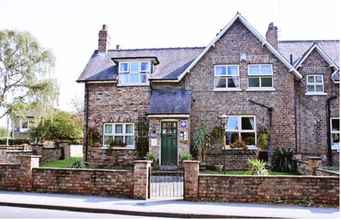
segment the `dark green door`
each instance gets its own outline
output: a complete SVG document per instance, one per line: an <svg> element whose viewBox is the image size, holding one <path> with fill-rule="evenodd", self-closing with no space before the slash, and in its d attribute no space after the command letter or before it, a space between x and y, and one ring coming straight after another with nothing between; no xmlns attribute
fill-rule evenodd
<svg viewBox="0 0 341 220"><path fill-rule="evenodd" d="M164 166L176 166L177 164L177 122L170 121L172 122L162 122L161 125L161 165Z"/></svg>

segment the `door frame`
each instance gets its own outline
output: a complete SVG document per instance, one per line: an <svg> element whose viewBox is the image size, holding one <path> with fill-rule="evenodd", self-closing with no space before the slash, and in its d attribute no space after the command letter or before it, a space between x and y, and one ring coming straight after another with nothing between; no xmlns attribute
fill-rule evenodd
<svg viewBox="0 0 341 220"><path fill-rule="evenodd" d="M179 139L178 135L180 134L178 134L179 128L179 119L161 119L160 122L160 139L159 156L160 154L159 163L160 168L163 165L161 164L162 158L161 159L162 155L161 151L162 145L162 122L177 122L177 135L176 133L177 139L176 143L177 145L177 153L176 157L177 155L176 166L180 165L179 164Z"/></svg>

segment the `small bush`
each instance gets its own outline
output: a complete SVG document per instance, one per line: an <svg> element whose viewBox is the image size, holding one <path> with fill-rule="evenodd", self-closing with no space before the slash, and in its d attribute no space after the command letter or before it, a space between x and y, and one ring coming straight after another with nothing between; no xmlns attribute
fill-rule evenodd
<svg viewBox="0 0 341 220"><path fill-rule="evenodd" d="M79 159L75 161L74 161L72 165L71 164L71 168L85 168L85 164Z"/></svg>
<svg viewBox="0 0 341 220"><path fill-rule="evenodd" d="M249 169L251 175L269 175L269 173L267 169L266 168L266 163L262 161L255 159L253 159L248 161L249 163L250 168Z"/></svg>
<svg viewBox="0 0 341 220"><path fill-rule="evenodd" d="M153 154L149 152L148 152L146 156L146 159L149 160L153 161L153 164L156 160L156 156Z"/></svg>
<svg viewBox="0 0 341 220"><path fill-rule="evenodd" d="M188 160L192 160L192 155L189 153L183 153L182 155L181 153L180 159L181 161Z"/></svg>
<svg viewBox="0 0 341 220"><path fill-rule="evenodd" d="M274 150L271 161L271 166L273 171L284 172L296 172L297 170L297 164L295 160L294 159L294 154L293 150L289 149L281 148L279 148Z"/></svg>
<svg viewBox="0 0 341 220"><path fill-rule="evenodd" d="M268 150L269 138L269 132L268 134L267 130L263 130L265 131L261 131L258 136L258 147L262 150Z"/></svg>

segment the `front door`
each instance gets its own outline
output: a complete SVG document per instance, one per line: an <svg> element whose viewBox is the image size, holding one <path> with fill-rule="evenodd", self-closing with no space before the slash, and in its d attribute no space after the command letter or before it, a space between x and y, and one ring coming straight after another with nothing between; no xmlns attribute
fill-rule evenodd
<svg viewBox="0 0 341 220"><path fill-rule="evenodd" d="M172 167L176 166L177 164L177 122L172 121L169 121L165 122L161 122L161 166Z"/></svg>

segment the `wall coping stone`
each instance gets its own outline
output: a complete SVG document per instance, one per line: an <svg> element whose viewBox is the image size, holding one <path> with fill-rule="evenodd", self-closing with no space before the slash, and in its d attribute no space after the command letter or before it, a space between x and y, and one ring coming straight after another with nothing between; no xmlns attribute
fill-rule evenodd
<svg viewBox="0 0 341 220"><path fill-rule="evenodd" d="M183 163L200 163L200 161L196 160L184 160Z"/></svg>
<svg viewBox="0 0 341 220"><path fill-rule="evenodd" d="M339 172L325 169L321 168L318 168L317 171L324 172L330 174L336 175L339 176Z"/></svg>
<svg viewBox="0 0 341 220"><path fill-rule="evenodd" d="M86 171L105 172L129 172L134 170L126 170L120 169L122 170L103 169L98 169L82 168L63 168L47 167L41 167L37 168L32 168L35 170L46 170L63 171L75 171L79 172Z"/></svg>
<svg viewBox="0 0 341 220"><path fill-rule="evenodd" d="M207 177L219 177L232 178L230 177L237 178L267 178L271 179L276 178L290 178L303 179L307 178L314 179L339 179L339 177L335 176L322 176L304 175L286 175L270 176L272 175L267 176L263 176L247 175L232 175L214 174L199 174L199 178L200 176Z"/></svg>
<svg viewBox="0 0 341 220"><path fill-rule="evenodd" d="M152 161L150 160L134 160L134 163L148 163L149 164L150 163L151 165Z"/></svg>
<svg viewBox="0 0 341 220"><path fill-rule="evenodd" d="M22 164L16 163L0 163L0 166L19 166Z"/></svg>
<svg viewBox="0 0 341 220"><path fill-rule="evenodd" d="M17 157L24 157L37 158L41 158L41 155L17 155Z"/></svg>

